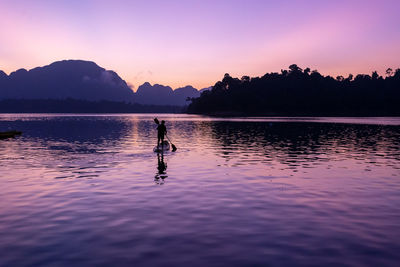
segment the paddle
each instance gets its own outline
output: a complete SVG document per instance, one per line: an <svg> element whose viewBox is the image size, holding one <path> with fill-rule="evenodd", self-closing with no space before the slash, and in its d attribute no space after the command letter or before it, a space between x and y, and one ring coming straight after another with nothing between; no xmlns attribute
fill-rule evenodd
<svg viewBox="0 0 400 267"><path fill-rule="evenodd" d="M167 139L170 141L172 148L172 152L175 152L177 149L177 147L172 143L167 134L166 135Z"/></svg>
<svg viewBox="0 0 400 267"><path fill-rule="evenodd" d="M175 152L177 149L177 147L172 143L167 134L166 135L167 138L171 144L172 148L172 152ZM156 118L154 118L154 122L158 125L160 124L159 120Z"/></svg>

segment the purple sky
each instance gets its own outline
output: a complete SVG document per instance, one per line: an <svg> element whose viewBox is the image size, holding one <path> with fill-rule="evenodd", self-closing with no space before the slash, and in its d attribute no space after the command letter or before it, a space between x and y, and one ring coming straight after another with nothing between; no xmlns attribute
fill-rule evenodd
<svg viewBox="0 0 400 267"><path fill-rule="evenodd" d="M145 81L178 87L190 84L198 88L211 86L227 72L234 76L259 76L268 72L279 71L293 63L335 76L371 72L376 69L382 75L387 67L400 68L400 0L373 0L369 1L335 0L304 1L232 0L131 1L43 0L28 1L12 0L0 0L0 69L8 73L22 67L28 69L64 59L82 59L94 61L104 68L115 70L124 79L136 88Z"/></svg>

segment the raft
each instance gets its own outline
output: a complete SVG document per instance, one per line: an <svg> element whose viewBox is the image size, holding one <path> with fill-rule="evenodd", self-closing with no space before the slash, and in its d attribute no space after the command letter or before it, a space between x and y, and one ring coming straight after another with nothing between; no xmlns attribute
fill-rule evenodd
<svg viewBox="0 0 400 267"><path fill-rule="evenodd" d="M168 151L170 150L170 145L168 141L164 141L163 143L158 145L153 148L154 153L155 152L159 152Z"/></svg>

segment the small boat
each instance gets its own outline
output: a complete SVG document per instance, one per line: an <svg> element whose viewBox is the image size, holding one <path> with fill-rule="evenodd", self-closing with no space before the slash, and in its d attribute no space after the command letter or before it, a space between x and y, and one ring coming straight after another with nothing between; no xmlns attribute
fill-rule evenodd
<svg viewBox="0 0 400 267"><path fill-rule="evenodd" d="M163 140L163 143L158 145L154 147L153 151L155 152L159 152L168 151L170 150L170 146L169 142L165 140L164 142Z"/></svg>
<svg viewBox="0 0 400 267"><path fill-rule="evenodd" d="M22 133L21 131L17 131L13 130L13 131L0 132L0 139L3 139L12 138L16 136L21 135Z"/></svg>

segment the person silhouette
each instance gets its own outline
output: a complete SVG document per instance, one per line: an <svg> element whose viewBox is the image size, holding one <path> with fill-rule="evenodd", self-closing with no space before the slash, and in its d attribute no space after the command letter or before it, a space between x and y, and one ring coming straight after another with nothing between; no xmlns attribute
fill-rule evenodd
<svg viewBox="0 0 400 267"><path fill-rule="evenodd" d="M157 142L157 147L159 147L160 143L162 146L162 150L163 148L165 134L167 133L166 125L165 127L165 121L163 120L162 119L161 124L158 125L157 130L158 132L157 139L158 137Z"/></svg>

